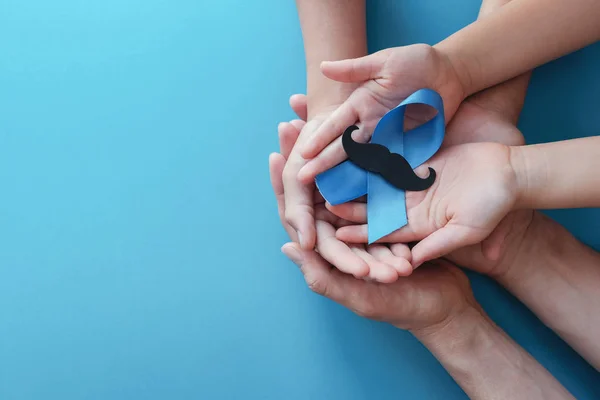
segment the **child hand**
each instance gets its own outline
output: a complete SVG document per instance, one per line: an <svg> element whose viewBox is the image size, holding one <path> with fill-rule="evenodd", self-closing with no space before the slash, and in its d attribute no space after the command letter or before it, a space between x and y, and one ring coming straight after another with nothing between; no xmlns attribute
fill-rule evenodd
<svg viewBox="0 0 600 400"><path fill-rule="evenodd" d="M325 208L323 198L316 192L310 196L314 203L314 212L316 232L316 249L321 257L346 274L353 275L357 278L362 278L383 283L390 283L396 281L398 277L410 274L412 270L410 263L410 251L406 245L398 243L391 246L354 244L348 245L335 238L336 229L349 223L338 218ZM291 227L285 217L288 205L283 178L284 166L289 163L293 148L300 135L300 131L304 128L306 116L306 98L302 95L294 95L290 100L290 104L300 119L280 124L278 129L279 133L280 153L272 154L269 159L269 165L271 181L277 200L279 215L284 227L293 241L298 241L295 230Z"/></svg>
<svg viewBox="0 0 600 400"><path fill-rule="evenodd" d="M322 73L329 78L341 82L361 83L343 104L324 120L322 124L303 142L299 153L305 159L312 159L298 172L298 180L308 184L320 173L336 165L345 159L345 153L341 144L341 134L349 126L359 122L362 134L358 141L367 142L379 120L387 113L412 93L421 88L430 88L440 93L444 101L446 121L450 120L464 97L463 87L449 59L433 47L422 44L386 49L362 58L322 63ZM416 107L407 109L407 119L415 121L412 127L427 121L430 117L430 108L420 109Z"/></svg>
<svg viewBox="0 0 600 400"><path fill-rule="evenodd" d="M478 243L485 239L511 210L516 203L518 192L516 173L511 163L511 147L495 143L473 143L450 147L443 150L415 171L419 176L427 176L429 166L437 171L437 178L433 185L426 191L406 193L408 225L383 238L379 242L394 243L407 243L421 240L412 250L412 264L414 269L426 261L441 257L461 247ZM328 209L341 218L358 223L366 223L366 205L354 202L335 206L327 205ZM336 234L337 238L348 243L368 243L367 225L353 225L339 228Z"/></svg>

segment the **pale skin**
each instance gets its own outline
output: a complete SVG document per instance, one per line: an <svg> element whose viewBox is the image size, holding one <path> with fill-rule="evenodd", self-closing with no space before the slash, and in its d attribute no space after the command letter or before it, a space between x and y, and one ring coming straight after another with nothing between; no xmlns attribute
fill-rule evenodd
<svg viewBox="0 0 600 400"><path fill-rule="evenodd" d="M598 367L599 352L593 338L598 336L600 322L589 318L598 307L598 302L594 302L594 288L600 284L596 267L600 261L597 254L581 244L557 224L529 210L509 213L485 241L452 253L449 257L463 265L496 278L530 307L589 361ZM419 327L411 330L430 349L472 398L573 398L543 369L537 370L538 365L530 365L531 358L490 321L478 312L456 312L456 310L472 310L471 306L464 307L465 301L446 298L434 303L434 322L428 322L430 313L419 307ZM469 141L495 141L506 144L522 144L522 138L517 128L502 130L503 136L489 137L489 125L515 123L522 104L528 78L526 74L501 85L470 97L470 101L463 104L453 123L465 131L464 137L447 137L446 144L451 145ZM300 265L311 288L347 306L362 315L388 321L408 330L411 322L403 318L385 316L390 307L373 301L379 296L354 296L357 287L339 287L334 292L328 288L331 283L340 284L348 278L370 290L377 284L356 280L331 268L315 251L303 251L297 244L286 244L282 250ZM459 274L444 272L453 270L452 266L444 264L433 267L425 266L413 274L424 274L420 279L431 283L435 293L458 292L442 290L434 285L446 279L468 298L472 298L469 290L465 291ZM280 137L292 138L302 121L297 120L280 124ZM409 293L418 294L418 285L401 286L399 281L386 287L398 286L397 294L386 292L390 296ZM301 96L292 96L292 106L302 119L307 117L301 106L305 99ZM506 1L485 1L480 15L486 14ZM279 181L278 205L283 216L286 203L283 194L283 182ZM571 276L574 264L580 272L567 281L561 278L571 269ZM451 304L451 313L438 311ZM545 270L552 270L542 285ZM274 155L272 159L285 162L285 158ZM397 299L406 307L406 299L401 296ZM596 329L586 336L586 327ZM546 246L557 251L551 252L545 251ZM399 311L400 307L393 307L391 311ZM436 278L426 275L435 272ZM287 226L288 231L296 232ZM417 279L412 277L401 280Z"/></svg>
<svg viewBox="0 0 600 400"><path fill-rule="evenodd" d="M508 398L515 399L572 399L571 395L534 359L492 322L475 302L467 280L460 270L445 262L425 266L410 276L389 284L383 285L356 279L331 266L316 251L304 251L295 243L288 243L281 250L299 265L310 288L348 307L359 315L388 322L402 329L409 329L439 360L470 397L474 399ZM286 203L282 200L281 164L285 159L284 154L276 154L270 157L271 175L281 216ZM487 260L480 270L504 275L509 257L502 257L500 261L491 262ZM479 100L482 106L487 105L500 113L504 103L501 98L482 95ZM496 93L505 98L520 90L516 85L526 86L526 81L508 83ZM526 223L519 224L513 219L508 221L509 226L516 228L528 225L527 217L522 216L515 219ZM480 253L478 248L472 248L469 254L476 258ZM512 240L513 236L507 242L511 244L522 242ZM473 138L477 138L479 131L473 130ZM523 139L506 137L510 141L518 141ZM282 148L285 153L290 146L283 144ZM291 131L294 124L290 124L286 130Z"/></svg>
<svg viewBox="0 0 600 400"><path fill-rule="evenodd" d="M525 146L507 146L497 143L477 143L454 146L443 150L421 168L433 167L439 175L433 186L425 192L407 192L408 225L384 238L384 242L407 242L420 241L412 250L412 263L415 268L425 261L443 256L462 247L480 242L490 235L503 218L511 211L530 208L540 209L557 208L600 207L600 191L597 173L600 168L600 136L544 144ZM329 207L330 211L346 220L365 225L341 227L335 235L341 240L352 243L362 243L367 241L366 204L354 202Z"/></svg>
<svg viewBox="0 0 600 400"><path fill-rule="evenodd" d="M336 0L296 0L304 42L307 74L307 96L292 96L290 103L301 119L279 125L280 140L285 148L289 143L289 155L283 171L283 184L280 197L287 205L283 218L290 237L307 249L319 248L320 254L329 261L342 266L342 270L357 277L386 282L393 282L401 276L411 273L410 254L405 246L365 246L358 244L347 244L335 239L335 229L331 226L336 217L324 209L322 199L316 192L312 182L306 185L297 181L297 173L307 161L300 156L300 146L293 146L296 142L300 144L357 88L357 84L332 81L320 73L320 63L325 60L359 57L367 54L365 0L344 1ZM320 238L316 234L317 224L322 227Z"/></svg>
<svg viewBox="0 0 600 400"><path fill-rule="evenodd" d="M465 97L531 69L536 66L597 40L600 33L596 19L600 5L596 0L577 0L570 2L559 0L516 0L508 7L468 26L435 46L417 45L385 50L366 57L365 9L363 0L346 1L338 0L297 0L307 63L307 88L310 106L307 115L309 122L303 130L298 145L291 154L284 173L285 196L287 200L286 219L295 232L294 237L305 250L314 248L316 239L313 200L314 176L343 160L344 156L338 137L345 128L358 120L363 127L361 140L366 141L379 118L413 91L422 87L429 87L439 91L444 99L446 119L451 118ZM357 275L365 274L365 265L358 268ZM508 2L500 0L496 3L501 5ZM488 14L485 10L480 16Z"/></svg>
<svg viewBox="0 0 600 400"><path fill-rule="evenodd" d="M316 236L314 212L314 183L303 184L297 181L298 172L307 163L300 153L300 144L304 143L328 116L334 110L347 99L350 94L359 86L354 83L337 82L326 78L320 71L321 61L361 57L367 54L365 0L342 1L338 0L296 0L305 49L308 105L302 116L309 122L302 126L302 131L298 139L298 145L292 151L285 166L283 184L285 188L285 197L286 205L285 218L290 228L294 231L292 239L298 241L304 249L313 249L316 244ZM353 262L347 265L354 266L352 272L358 276L369 276L368 265L356 255Z"/></svg>
<svg viewBox="0 0 600 400"><path fill-rule="evenodd" d="M506 398L519 399L572 399L571 395L543 367L490 320L474 299L466 276L455 266L443 261L424 266L409 276L393 283L381 284L357 279L334 268L317 251L301 249L297 243L287 243L281 250L293 261L299 265L307 283L312 290L342 304L362 316L388 322L401 329L408 329L433 353L470 397L474 399ZM269 161L271 178L277 201L280 215L284 215L285 203L282 199L282 170L289 147L282 143L282 154L272 154ZM317 223L317 236L327 235L327 228ZM400 257L407 248L401 247L395 250L392 246L394 254L398 250Z"/></svg>
<svg viewBox="0 0 600 400"><path fill-rule="evenodd" d="M337 106L342 103L360 85L352 82L339 82L329 79L321 73L319 67L322 61L356 57L366 54L366 38L364 0L350 1L330 0L326 1L306 0L298 0L297 4L304 40L307 65L308 100L301 96L292 96L291 104L301 119L281 124L279 128L280 135L286 136L289 140L297 129L303 129L297 143L304 142ZM306 163L305 159L300 156L300 144L292 150L284 171L284 196L287 205L285 219L288 232L293 240L298 242L306 249L312 249L316 245L314 205L315 191L313 180L304 184L297 179L297 174ZM401 276L406 274L406 267L398 264L398 260L391 261L387 266L375 262L359 247L338 242L336 246L344 251L328 253L331 258L344 258L345 271L359 277L367 277L384 282L389 282L395 280L393 269ZM471 141L468 132L475 132L488 122L477 116L480 111L477 105L478 94L464 107L460 120L455 123L456 133L446 141L453 145L453 139ZM484 15L494 8L506 4L506 0L487 0L479 16ZM527 81L529 74L527 73L515 80ZM507 90L511 90L508 83L501 85ZM302 119L310 122L305 126ZM493 107L488 112L493 114ZM497 115L491 118L497 120Z"/></svg>
<svg viewBox="0 0 600 400"><path fill-rule="evenodd" d="M457 250L447 257L459 264L490 276L497 280L538 315L540 319L558 334L596 368L600 370L600 346L596 340L600 335L600 298L596 295L600 282L600 255L577 240L561 226L543 215L530 210L510 212L483 242ZM486 135L495 134L486 129L492 126L505 126L503 143L522 143L523 137L516 128L509 130L510 124L515 122L522 103L527 82L526 77L520 77L497 87L482 92L470 101L476 101L476 109L464 108L470 112L464 114L457 113L456 122L464 115L473 128L467 135L473 141L486 141ZM477 123L480 115L482 123ZM483 109L491 112L482 113ZM502 115L508 116L503 121ZM466 101L462 107L469 105Z"/></svg>
<svg viewBox="0 0 600 400"><path fill-rule="evenodd" d="M310 160L298 173L299 180L305 184L313 180L317 174L343 161L345 157L341 144L340 136L346 127L358 122L364 126L358 140L368 141L374 125L387 111L396 106L409 94L420 88L426 87L438 91L444 100L445 116L449 121L465 97L511 78L563 55L581 48L600 39L600 2L593 0L514 0L498 11L478 20L434 46L414 45L388 49L363 57L322 63L321 67L323 74L333 80L360 85L341 106L327 118L306 142L302 143L301 156Z"/></svg>

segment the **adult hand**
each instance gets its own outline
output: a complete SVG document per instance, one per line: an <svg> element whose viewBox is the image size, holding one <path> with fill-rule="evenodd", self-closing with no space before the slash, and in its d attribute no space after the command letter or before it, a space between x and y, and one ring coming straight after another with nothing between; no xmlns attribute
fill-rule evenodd
<svg viewBox="0 0 600 400"><path fill-rule="evenodd" d="M299 266L310 289L348 308L359 315L371 319L387 322L399 328L413 331L432 330L445 326L447 322L468 311L479 308L470 289L468 278L458 268L442 260L427 265L407 277L386 285L356 279L339 271L328 263L317 253L303 250L295 243L289 243L283 246L282 251Z"/></svg>

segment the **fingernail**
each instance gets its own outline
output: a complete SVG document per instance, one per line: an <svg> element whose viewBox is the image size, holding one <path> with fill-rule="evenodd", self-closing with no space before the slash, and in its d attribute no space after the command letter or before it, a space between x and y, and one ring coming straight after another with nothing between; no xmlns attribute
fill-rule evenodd
<svg viewBox="0 0 600 400"><path fill-rule="evenodd" d="M300 266L302 262L302 257L300 253L296 249L291 246L283 246L281 250L286 256L298 266Z"/></svg>

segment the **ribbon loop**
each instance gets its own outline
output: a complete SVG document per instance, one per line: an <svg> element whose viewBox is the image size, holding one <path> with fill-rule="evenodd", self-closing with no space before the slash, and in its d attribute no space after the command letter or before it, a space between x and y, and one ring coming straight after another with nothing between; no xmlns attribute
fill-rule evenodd
<svg viewBox="0 0 600 400"><path fill-rule="evenodd" d="M420 89L412 94L397 106L384 115L377 125L371 139L371 143L379 144L388 148L390 152L402 155L414 169L428 160L440 149L445 133L445 122L442 97L432 89ZM326 201L333 205L341 204L368 194L367 209L369 243L373 243L407 224L407 217L405 191L398 189L383 179L380 175L368 172L360 168L350 161L347 160L318 175L315 180L317 187ZM434 108L438 112L433 119L407 132L403 131L406 106L411 104L423 104Z"/></svg>

